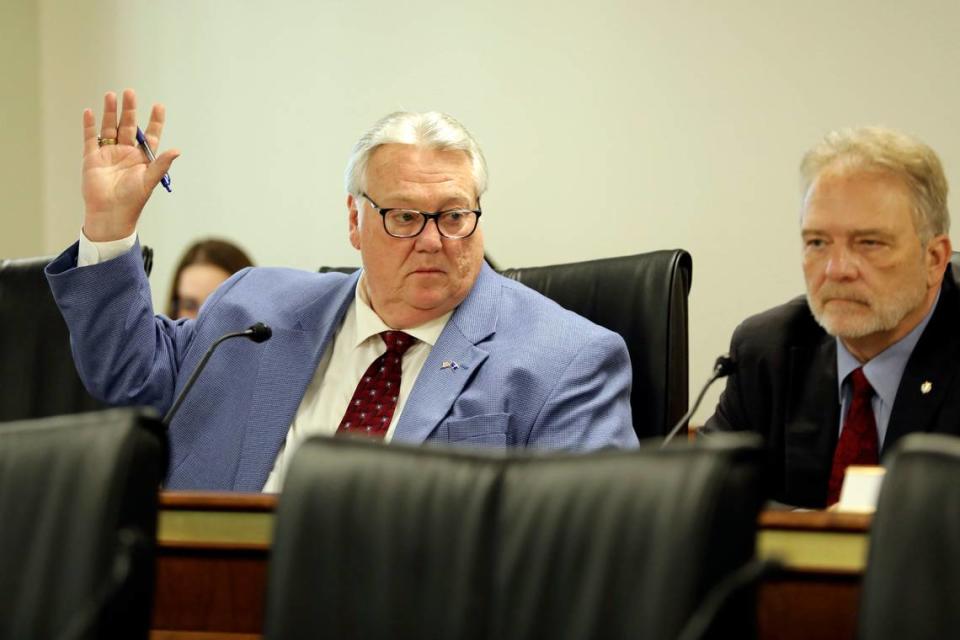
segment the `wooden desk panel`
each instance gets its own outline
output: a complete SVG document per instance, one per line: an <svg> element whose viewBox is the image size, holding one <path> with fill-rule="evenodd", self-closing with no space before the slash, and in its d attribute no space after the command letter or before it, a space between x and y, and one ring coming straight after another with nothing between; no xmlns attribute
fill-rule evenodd
<svg viewBox="0 0 960 640"><path fill-rule="evenodd" d="M151 640L253 640L262 636L268 561L276 496L257 494L178 493L161 493L157 551L157 576Z"/></svg>
<svg viewBox="0 0 960 640"><path fill-rule="evenodd" d="M160 494L161 511L158 535L157 585L151 639L156 640L250 640L260 637L263 626L267 570L276 496L257 494L167 493ZM780 575L765 580L758 592L758 627L761 640L788 640L814 638L825 640L847 640L854 639L861 578L865 564L870 516L858 514L770 511L760 514L757 546L760 556L780 559L786 568Z"/></svg>
<svg viewBox="0 0 960 640"><path fill-rule="evenodd" d="M821 512L766 511L759 517L758 552L763 557L780 559L786 568L781 575L767 579L761 584L758 594L758 629L761 640L851 640L856 637L856 625L862 574L865 567L871 515Z"/></svg>

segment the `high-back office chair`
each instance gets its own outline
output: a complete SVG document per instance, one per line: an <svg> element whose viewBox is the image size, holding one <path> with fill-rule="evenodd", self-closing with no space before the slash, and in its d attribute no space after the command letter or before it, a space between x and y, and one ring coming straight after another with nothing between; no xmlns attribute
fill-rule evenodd
<svg viewBox="0 0 960 640"><path fill-rule="evenodd" d="M10 421L89 411L104 408L104 404L91 397L78 377L70 349L68 330L50 291L44 270L51 256L15 260L0 259L0 387L0 423ZM143 245L142 252L145 271L149 276L153 262L153 249Z"/></svg>
<svg viewBox="0 0 960 640"><path fill-rule="evenodd" d="M685 250L676 249L552 266L506 269L502 274L529 286L566 308L621 335L627 344L633 370L631 401L634 427L640 439L665 436L688 409L688 322L687 301L692 282L692 258Z"/></svg>
<svg viewBox="0 0 960 640"><path fill-rule="evenodd" d="M685 250L675 249L604 259L539 267L504 269L501 273L541 293L566 308L621 335L627 344L633 370L631 401L634 426L639 438L663 437L688 409L688 297L692 281L692 258ZM320 271L352 272L356 269L322 267Z"/></svg>
<svg viewBox="0 0 960 640"><path fill-rule="evenodd" d="M19 260L0 260L0 373L0 422L95 410L104 406L89 395L78 377L71 353L67 327L54 301L43 271L50 257Z"/></svg>
<svg viewBox="0 0 960 640"><path fill-rule="evenodd" d="M143 417L128 408L8 423L0 431L0 640L40 639L147 638L154 577L153 552L157 513L157 491L167 467L166 441L157 421Z"/></svg>
<svg viewBox="0 0 960 640"><path fill-rule="evenodd" d="M860 636L866 640L935 639L960 636L960 507L960 438L938 434L911 434L900 440L888 466L871 529L869 555L863 586L859 616Z"/></svg>
<svg viewBox="0 0 960 640"><path fill-rule="evenodd" d="M582 455L487 455L429 447L388 446L343 438L314 438L297 449L279 504L269 573L266 636L269 640L288 640L313 637L479 639L678 638L695 614L723 580L745 566L754 554L755 522L761 502L759 441L744 435L723 434L705 444ZM750 598L736 602L717 619L716 637L750 638L755 613Z"/></svg>

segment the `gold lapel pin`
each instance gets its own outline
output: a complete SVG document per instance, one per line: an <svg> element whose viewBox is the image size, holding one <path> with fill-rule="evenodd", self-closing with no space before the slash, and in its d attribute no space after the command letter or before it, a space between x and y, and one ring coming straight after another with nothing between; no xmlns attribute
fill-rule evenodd
<svg viewBox="0 0 960 640"><path fill-rule="evenodd" d="M921 393L925 395L929 393L933 387L932 383L929 381L924 381L920 387Z"/></svg>

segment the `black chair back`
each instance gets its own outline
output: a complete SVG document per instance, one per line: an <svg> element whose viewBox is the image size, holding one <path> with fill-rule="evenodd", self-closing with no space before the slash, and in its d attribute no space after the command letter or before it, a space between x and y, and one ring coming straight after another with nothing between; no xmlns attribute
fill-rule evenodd
<svg viewBox="0 0 960 640"><path fill-rule="evenodd" d="M761 503L760 479L761 449L757 439L741 434L722 434L706 444L579 455L489 455L429 447L384 446L345 438L311 438L296 451L279 504L269 572L266 637L272 640L318 637L481 639L677 638L718 586L754 558L755 522ZM753 598L732 598L708 636L748 638L755 634Z"/></svg>
<svg viewBox="0 0 960 640"><path fill-rule="evenodd" d="M267 638L315 638L320 632L333 638L457 638L466 640L487 638L485 615L490 606L489 572L491 568L499 467L489 461L403 447L393 456L385 446L372 447L343 438L308 443L296 451L300 465L287 476L277 513L277 523L269 570Z"/></svg>
<svg viewBox="0 0 960 640"><path fill-rule="evenodd" d="M859 621L860 637L868 640L933 639L956 637L960 632L960 545L960 438L938 434L911 434L900 440L888 466L871 529L868 561L862 589Z"/></svg>
<svg viewBox="0 0 960 640"><path fill-rule="evenodd" d="M677 638L712 588L751 560L754 554L757 516L760 506L757 449L719 442L715 448L693 447L594 458L584 461L570 456L508 465L502 490L500 521L507 524L498 549L496 624L493 639ZM739 612L713 631L710 637L747 638L753 636L753 607L735 600Z"/></svg>
<svg viewBox="0 0 960 640"><path fill-rule="evenodd" d="M95 410L105 406L88 394L77 374L70 349L68 329L54 301L43 271L51 258L33 258L22 260L0 260L0 388L0 422Z"/></svg>
<svg viewBox="0 0 960 640"><path fill-rule="evenodd" d="M688 409L688 297L692 282L692 258L685 250L676 249L552 266L506 269L502 274L518 281L550 298L562 306L622 336L627 345L632 365L633 381L631 403L634 426L639 438L663 437Z"/></svg>
<svg viewBox="0 0 960 640"><path fill-rule="evenodd" d="M167 468L166 441L158 421L140 416L129 408L9 423L0 432L0 639L147 638L154 581L153 552L156 529L158 488Z"/></svg>

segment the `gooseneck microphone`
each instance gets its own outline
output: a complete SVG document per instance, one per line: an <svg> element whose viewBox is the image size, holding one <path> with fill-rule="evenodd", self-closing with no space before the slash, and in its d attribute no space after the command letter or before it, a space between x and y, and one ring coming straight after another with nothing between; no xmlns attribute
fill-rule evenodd
<svg viewBox="0 0 960 640"><path fill-rule="evenodd" d="M688 422L701 403L706 392L715 381L729 375L735 371L736 367L735 361L727 355L721 355L715 362L713 373L702 388L693 405L689 410L670 431L661 444L661 448L666 447L670 442Z"/></svg>
<svg viewBox="0 0 960 640"><path fill-rule="evenodd" d="M215 350L221 343L232 338L245 337L256 343L266 342L272 335L272 329L260 321L245 330L226 334L214 341L192 373L190 377L173 404L162 420L162 424L167 428L176 413Z"/></svg>

